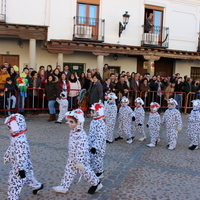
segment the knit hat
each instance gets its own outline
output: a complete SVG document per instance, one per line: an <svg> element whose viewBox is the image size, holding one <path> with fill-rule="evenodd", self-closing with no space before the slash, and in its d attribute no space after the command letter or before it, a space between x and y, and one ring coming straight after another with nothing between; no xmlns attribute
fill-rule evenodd
<svg viewBox="0 0 200 200"><path fill-rule="evenodd" d="M67 92L64 91L60 93L60 97L63 98L67 98Z"/></svg>
<svg viewBox="0 0 200 200"><path fill-rule="evenodd" d="M196 99L191 101L193 104L193 109L199 109L200 105L200 99Z"/></svg>
<svg viewBox="0 0 200 200"><path fill-rule="evenodd" d="M129 103L129 99L127 97L123 96L121 100L121 103L125 103L127 106Z"/></svg>
<svg viewBox="0 0 200 200"><path fill-rule="evenodd" d="M138 96L135 100L135 103L141 103L139 104L144 105L144 101L139 97Z"/></svg>
<svg viewBox="0 0 200 200"><path fill-rule="evenodd" d="M107 102L109 103L113 103L116 101L114 100L118 98L117 97L115 93L111 92L107 94L108 99Z"/></svg>
<svg viewBox="0 0 200 200"><path fill-rule="evenodd" d="M176 100L172 98L171 98L169 99L168 99L167 103L173 103L175 108L178 104Z"/></svg>
<svg viewBox="0 0 200 200"><path fill-rule="evenodd" d="M26 124L24 116L18 113L14 113L16 114L13 114L6 118L4 124L5 124L10 127L11 127L11 128L14 133L18 133L22 131L26 130Z"/></svg>
<svg viewBox="0 0 200 200"><path fill-rule="evenodd" d="M161 107L160 106L157 102L151 102L150 105L151 109L152 107L154 112L159 111L157 110Z"/></svg>
<svg viewBox="0 0 200 200"><path fill-rule="evenodd" d="M94 117L97 117L104 116L104 105L100 102L96 103L94 103L90 109L93 110L95 110L97 112L97 116Z"/></svg>
<svg viewBox="0 0 200 200"><path fill-rule="evenodd" d="M69 111L65 114L66 116L66 120L71 117L73 117L77 119L77 125L78 123L77 128L78 129L82 129L83 127L84 122L85 120L83 111L81 109L77 109L75 110Z"/></svg>

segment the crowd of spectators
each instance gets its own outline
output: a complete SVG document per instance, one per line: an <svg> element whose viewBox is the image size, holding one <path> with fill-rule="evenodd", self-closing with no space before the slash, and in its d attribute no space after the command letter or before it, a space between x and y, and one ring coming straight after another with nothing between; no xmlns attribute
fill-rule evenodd
<svg viewBox="0 0 200 200"><path fill-rule="evenodd" d="M40 66L38 72L31 68L24 68L20 74L18 66L9 66L9 62L4 62L0 69L0 109L9 109L14 108L17 101L18 107L22 113L25 107L34 108L48 106L50 111L56 102L56 98L59 98L59 93L66 90L69 103L69 108L77 108L77 101L80 90L85 89L88 97L88 106L100 100L105 101L105 94L109 91L117 92L118 102L122 96L127 96L132 106L135 98L139 95L147 102L156 101L164 104L166 100L172 97L176 99L180 107L183 102L183 93L195 92L200 93L200 87L199 80L194 80L187 76L181 77L179 73L174 74L173 76L163 77L155 75L151 77L149 73L142 74L133 72L131 73L123 71L120 74L116 73L111 73L108 64L105 64L103 68L103 74L101 75L98 69L88 69L86 73L84 71L80 74L76 73L72 73L67 65L62 68L58 64L54 69L51 65L45 66ZM18 100L16 101L16 90L18 93Z"/></svg>

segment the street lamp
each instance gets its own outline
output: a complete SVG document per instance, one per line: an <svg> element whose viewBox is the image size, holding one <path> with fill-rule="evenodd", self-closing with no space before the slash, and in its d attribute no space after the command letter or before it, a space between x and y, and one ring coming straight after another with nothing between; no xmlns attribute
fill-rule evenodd
<svg viewBox="0 0 200 200"><path fill-rule="evenodd" d="M119 37L120 37L123 30L125 30L127 23L128 25L130 14L129 16L128 11L125 11L125 14L123 14L123 25L120 21L119 24Z"/></svg>

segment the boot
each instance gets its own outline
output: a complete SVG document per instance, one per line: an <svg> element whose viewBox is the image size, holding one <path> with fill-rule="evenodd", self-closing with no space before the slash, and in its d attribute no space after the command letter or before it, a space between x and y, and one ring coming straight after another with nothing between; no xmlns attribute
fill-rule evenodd
<svg viewBox="0 0 200 200"><path fill-rule="evenodd" d="M53 115L55 114L50 114L49 117L48 121L47 119L48 122L53 121L54 121Z"/></svg>
<svg viewBox="0 0 200 200"><path fill-rule="evenodd" d="M57 114L52 114L52 121L53 121L57 120L56 115Z"/></svg>

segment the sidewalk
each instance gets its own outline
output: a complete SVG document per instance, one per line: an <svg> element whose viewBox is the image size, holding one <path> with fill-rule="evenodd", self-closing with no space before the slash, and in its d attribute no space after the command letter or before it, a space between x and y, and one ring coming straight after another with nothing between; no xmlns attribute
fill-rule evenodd
<svg viewBox="0 0 200 200"><path fill-rule="evenodd" d="M83 177L80 182L76 185L79 178L79 174L75 179L68 194L59 194L52 191L51 187L59 184L64 172L67 156L67 149L69 130L68 126L64 123L60 125L53 122L46 122L47 115L31 116L26 116L28 129L27 136L30 144L31 154L31 159L34 167L35 175L40 182L44 183L45 187L37 196L33 195L31 189L26 187L23 188L20 196L20 200L108 200L194 200L200 200L200 149L193 151L188 150L189 140L186 133L187 125L186 115L182 115L184 128L179 135L177 147L173 152L166 149L166 142L165 125L161 129L161 141L156 148L149 148L145 146L149 141L149 135L146 141L141 142L137 139L141 136L138 135L132 144L128 144L123 140L108 144L105 157L105 171L102 183L104 186L100 191L93 195L86 194L90 186ZM4 119L0 118L0 139L1 143L0 148L0 200L6 199L7 185L8 176L11 164L3 165L3 156L9 144L9 133L7 127L3 125ZM92 118L86 118L85 127L85 131L88 132L90 122ZM146 134L148 129L145 127Z"/></svg>

